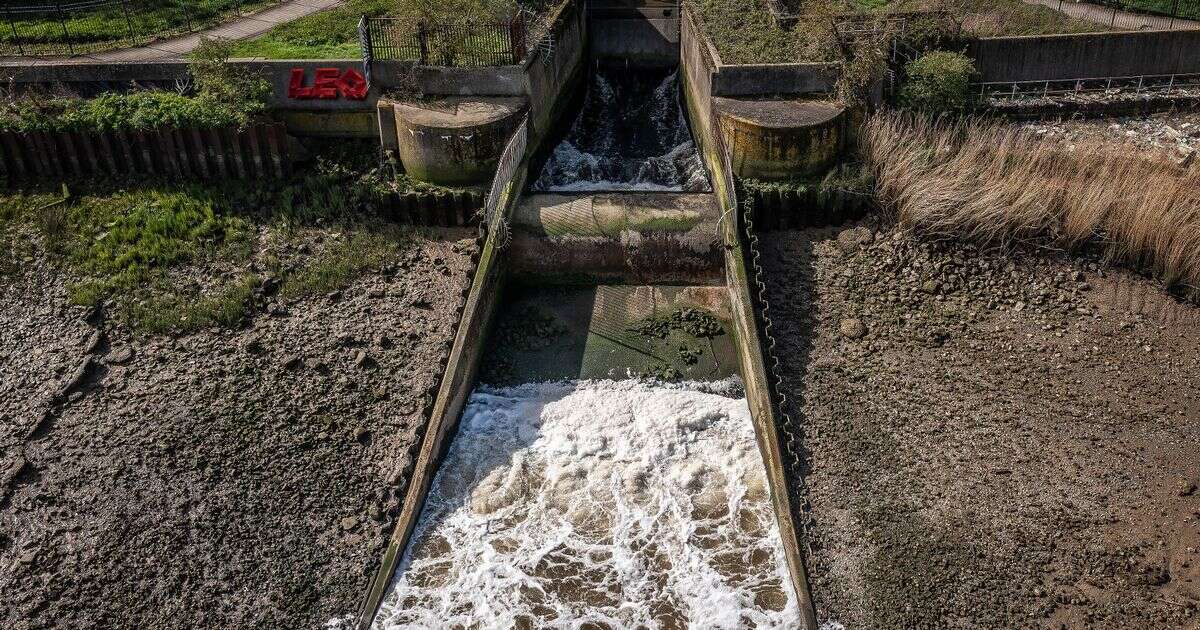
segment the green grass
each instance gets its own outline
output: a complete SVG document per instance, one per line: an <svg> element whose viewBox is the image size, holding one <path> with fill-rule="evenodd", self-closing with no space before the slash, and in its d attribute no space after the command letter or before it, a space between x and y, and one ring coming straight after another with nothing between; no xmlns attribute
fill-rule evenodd
<svg viewBox="0 0 1200 630"><path fill-rule="evenodd" d="M362 56L357 27L361 16L365 14L374 17L387 15L394 7L397 0L349 0L346 4L338 8L313 14L279 26L259 38L237 42L232 53L237 57L262 57L270 59L356 59Z"/></svg>
<svg viewBox="0 0 1200 630"><path fill-rule="evenodd" d="M1178 0L1178 7L1175 0L1118 0L1115 4L1132 11L1155 13L1168 16L1174 14L1178 17L1190 19L1200 19L1200 0Z"/></svg>
<svg viewBox="0 0 1200 630"><path fill-rule="evenodd" d="M33 131L86 131L145 130L163 127L178 128L213 128L225 126L245 126L262 105L257 103L230 103L205 96L183 96L174 92L158 91L137 91L126 93L107 93L91 99L67 98L21 98L0 103L0 131L28 132Z"/></svg>
<svg viewBox="0 0 1200 630"><path fill-rule="evenodd" d="M374 152L369 143L342 143L309 147L317 154L316 164L287 181L263 181L249 187L240 182L190 184L162 181L79 181L65 203L50 205L64 196L62 191L50 188L0 193L0 274L6 282L35 258L44 257L65 274L69 299L78 305L108 304L111 314L133 330L142 334L185 333L206 327L236 327L263 305L261 288L269 279L283 300L295 300L344 288L359 276L398 261L414 241L412 229L388 223L379 213L381 195L389 190L384 173L375 168Z"/></svg>
<svg viewBox="0 0 1200 630"><path fill-rule="evenodd" d="M411 241L411 230L394 226L377 232L356 232L340 240L316 257L306 266L285 279L280 288L280 295L286 298L296 298L313 295L326 294L344 288L354 279L368 271L377 271L386 264L396 261Z"/></svg>
<svg viewBox="0 0 1200 630"><path fill-rule="evenodd" d="M68 39L78 52L90 52L142 43L150 40L202 29L237 18L237 0L143 0L130 3L128 16L119 6L106 6L96 9L69 13L63 25L52 11L45 16L35 20L17 20L10 28L0 29L0 54L16 54L18 40L29 55L43 52L65 52ZM240 0L242 15L276 4L275 0ZM54 3L41 3L52 7Z"/></svg>

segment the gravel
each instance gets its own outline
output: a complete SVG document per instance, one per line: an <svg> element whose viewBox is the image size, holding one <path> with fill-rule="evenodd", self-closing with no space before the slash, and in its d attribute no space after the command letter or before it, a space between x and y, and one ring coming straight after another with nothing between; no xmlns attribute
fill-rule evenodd
<svg viewBox="0 0 1200 630"><path fill-rule="evenodd" d="M1200 495L1181 492L1200 477L1200 346L1198 309L1176 301L1142 277L1083 258L1071 258L1052 252L984 252L963 244L933 245L916 241L886 223L868 223L849 234L836 229L764 234L764 257L786 389L804 423L811 511L808 564L819 616L856 630L907 628L1084 627L1195 628L1200 617Z"/></svg>
<svg viewBox="0 0 1200 630"><path fill-rule="evenodd" d="M404 259L391 268L359 278L338 295L274 303L239 331L212 329L181 337L140 338L98 315L67 305L63 276L40 260L33 260L21 277L0 279L0 328L6 332L0 375L0 625L6 628L80 627L196 628L201 627L315 627L356 616L369 579L377 567L407 485L414 450L424 430L423 396L441 374L470 265L469 248L453 241L468 234L453 232L451 240L417 238Z"/></svg>

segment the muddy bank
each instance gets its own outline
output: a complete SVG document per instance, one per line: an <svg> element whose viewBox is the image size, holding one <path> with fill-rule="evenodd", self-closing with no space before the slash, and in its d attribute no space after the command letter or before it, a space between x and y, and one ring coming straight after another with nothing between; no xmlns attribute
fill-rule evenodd
<svg viewBox="0 0 1200 630"><path fill-rule="evenodd" d="M964 245L937 247L916 244L885 226L849 231L781 232L764 236L764 256L788 393L795 399L806 430L812 515L808 563L819 615L854 628L1130 627L1194 628L1200 620L1200 392L1200 310L1176 302L1145 279L1089 261L1046 256L984 254Z"/></svg>
<svg viewBox="0 0 1200 630"><path fill-rule="evenodd" d="M64 276L41 260L31 260L21 277L5 278L0 295L0 328L6 331L0 354L0 624L7 628L62 627L315 627L356 614L370 574L374 571L407 483L410 452L421 432L423 395L439 376L470 265L468 231L414 237L394 261L327 295L290 300L266 297L262 311L237 330L208 329L181 337L138 337L110 318L67 305Z"/></svg>

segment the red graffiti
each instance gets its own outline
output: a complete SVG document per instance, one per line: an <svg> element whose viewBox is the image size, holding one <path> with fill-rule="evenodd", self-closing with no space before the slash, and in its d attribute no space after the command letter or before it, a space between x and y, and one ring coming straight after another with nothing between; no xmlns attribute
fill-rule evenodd
<svg viewBox="0 0 1200 630"><path fill-rule="evenodd" d="M319 68L315 70L313 85L305 85L306 71L302 68L292 68L288 90L288 98L301 100L318 99L336 99L340 96L349 100L365 100L369 87L362 73L354 69L347 69L342 71L337 68Z"/></svg>

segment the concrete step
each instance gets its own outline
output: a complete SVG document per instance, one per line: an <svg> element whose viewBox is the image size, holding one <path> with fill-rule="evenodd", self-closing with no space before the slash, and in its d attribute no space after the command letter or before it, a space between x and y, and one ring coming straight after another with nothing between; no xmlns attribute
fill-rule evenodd
<svg viewBox="0 0 1200 630"><path fill-rule="evenodd" d="M724 257L721 238L718 233L719 207L715 196L709 193L596 193L592 194L536 194L523 197L515 210L512 231L511 261L514 272L543 280L588 283L681 284L719 284L723 283Z"/></svg>

